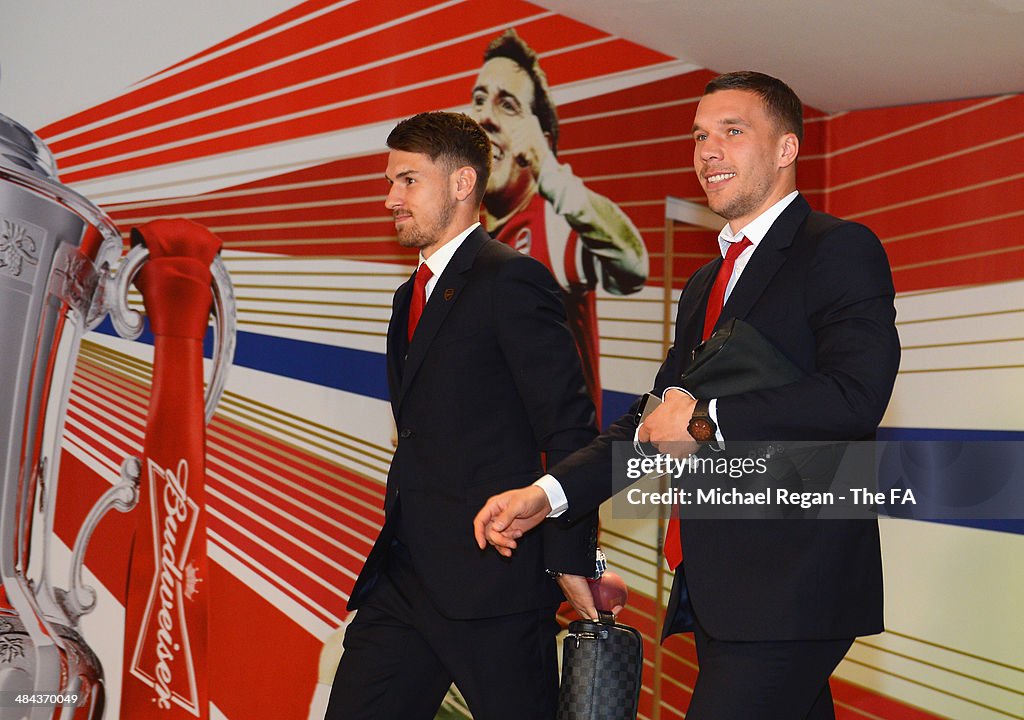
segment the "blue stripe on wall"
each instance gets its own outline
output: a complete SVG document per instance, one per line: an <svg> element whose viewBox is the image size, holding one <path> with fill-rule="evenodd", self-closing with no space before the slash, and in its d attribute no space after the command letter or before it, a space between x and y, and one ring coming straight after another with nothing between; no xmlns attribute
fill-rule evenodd
<svg viewBox="0 0 1024 720"><path fill-rule="evenodd" d="M1000 430L985 430L918 428L901 428L883 427L878 430L878 440L887 441L937 441L941 440L952 441L1024 441L1024 431ZM1024 518L1019 519L963 520L932 521L951 525L1024 535Z"/></svg>
<svg viewBox="0 0 1024 720"><path fill-rule="evenodd" d="M639 395L607 390L602 390L602 410L601 427L606 428L612 423L617 420L628 411Z"/></svg>
<svg viewBox="0 0 1024 720"><path fill-rule="evenodd" d="M386 362L384 354L267 335L238 331L234 364L240 366L382 400L389 400L386 373ZM100 333L117 336L108 318L95 330ZM212 356L212 327L204 340L204 353L208 358ZM147 326L138 341L152 346L153 337Z"/></svg>
<svg viewBox="0 0 1024 720"><path fill-rule="evenodd" d="M254 333L238 332L235 360L236 365L386 401L390 398L386 378L386 362L384 354ZM979 441L1024 440L1024 431L1004 431L887 427L879 429L878 440L966 440ZM603 395L602 427L606 427L627 412L637 396L633 394L604 390ZM947 521L948 524L1024 535L1024 518L1017 520L963 521ZM108 318L95 331L110 335L116 335ZM212 353L212 328L204 341L204 351L209 358ZM147 327L139 341L151 345L154 340Z"/></svg>

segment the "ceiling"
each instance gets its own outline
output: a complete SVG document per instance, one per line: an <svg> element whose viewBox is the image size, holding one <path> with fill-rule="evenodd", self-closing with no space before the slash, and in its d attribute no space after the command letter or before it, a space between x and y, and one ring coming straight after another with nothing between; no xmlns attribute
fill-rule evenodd
<svg viewBox="0 0 1024 720"><path fill-rule="evenodd" d="M1024 91L1024 0L770 0L717 0L709 2L671 0L531 0L540 5L642 45L719 72L746 69L758 70L784 79L809 106L830 112L1018 92Z"/></svg>
<svg viewBox="0 0 1024 720"><path fill-rule="evenodd" d="M810 106L830 112L1024 91L1024 0L640 0L531 0L536 4L716 72L754 68L783 78ZM35 128L122 91L142 77L166 67L295 5L298 0L178 0L173 3L148 3L144 13L137 12L137 0L70 3L65 0L34 0L30 3L0 0L6 33L0 47L0 110ZM116 26L117 42L80 43L80 37L105 38ZM153 40L152 27L161 28L159 41Z"/></svg>

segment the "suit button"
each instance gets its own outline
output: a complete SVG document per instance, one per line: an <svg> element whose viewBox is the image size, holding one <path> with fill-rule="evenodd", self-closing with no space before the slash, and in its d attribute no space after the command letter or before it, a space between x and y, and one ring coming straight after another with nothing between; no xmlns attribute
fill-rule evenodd
<svg viewBox="0 0 1024 720"><path fill-rule="evenodd" d="M413 437L414 435L413 431L409 429L403 429L400 433L400 438L407 439Z"/></svg>

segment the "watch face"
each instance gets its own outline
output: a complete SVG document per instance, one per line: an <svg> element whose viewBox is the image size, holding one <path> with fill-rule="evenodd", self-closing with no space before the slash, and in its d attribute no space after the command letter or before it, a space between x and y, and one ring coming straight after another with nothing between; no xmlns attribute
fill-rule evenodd
<svg viewBox="0 0 1024 720"><path fill-rule="evenodd" d="M699 442L707 442L713 437L714 431L713 425L708 419L702 418L691 419L688 429L691 436Z"/></svg>

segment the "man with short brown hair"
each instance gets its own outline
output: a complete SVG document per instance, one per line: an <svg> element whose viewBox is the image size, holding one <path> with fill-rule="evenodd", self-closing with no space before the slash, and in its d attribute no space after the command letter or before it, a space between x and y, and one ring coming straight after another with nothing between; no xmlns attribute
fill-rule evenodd
<svg viewBox="0 0 1024 720"><path fill-rule="evenodd" d="M663 402L638 426L634 419L638 404L591 444L558 464L532 486L492 497L474 520L478 544L492 543L502 555L517 553L537 518L557 516L569 520L596 507L611 495L611 446L614 441L652 443L663 452L686 455L711 442L748 441L872 440L891 396L900 358L891 272L882 244L867 227L813 211L796 189L796 163L802 135L802 105L793 91L778 79L756 72L739 72L712 79L700 101L693 124L694 166L711 208L728 221L717 239L722 256L696 271L682 290L677 311L674 343L654 381L653 391ZM683 550L667 608L663 636L693 629L700 669L687 715L688 720L823 720L835 717L827 679L856 637L883 630L881 557L877 523L873 520L689 520L684 517L675 532ZM694 397L679 383L694 348L733 317L754 327L803 372L800 379L780 386L721 397Z"/></svg>
<svg viewBox="0 0 1024 720"><path fill-rule="evenodd" d="M542 454L555 463L595 437L594 416L556 282L541 264L491 239L479 224L480 197L487 180L491 150L486 134L468 116L452 113L424 113L399 123L389 137L387 209L392 213L400 245L420 249L418 272L395 292L387 346L388 379L398 439L385 493L385 523L352 592L348 608L359 610L348 628L327 714L329 720L432 719L452 681L458 686L476 720L553 719L557 692L555 612L565 592L585 614L596 616L585 578L595 573L596 513L587 513L574 524L548 523L511 561L476 548L467 534L477 507L491 494L528 483L543 474Z"/></svg>

